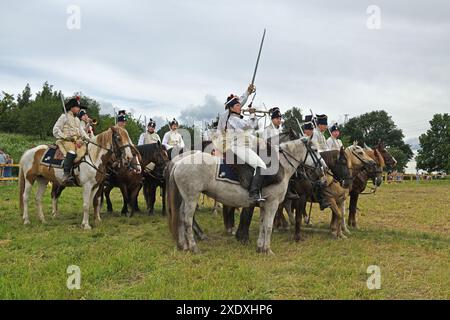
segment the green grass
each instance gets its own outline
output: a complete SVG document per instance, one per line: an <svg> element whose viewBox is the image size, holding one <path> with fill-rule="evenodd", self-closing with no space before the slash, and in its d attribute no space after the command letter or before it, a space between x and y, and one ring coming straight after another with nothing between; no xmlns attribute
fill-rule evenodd
<svg viewBox="0 0 450 320"><path fill-rule="evenodd" d="M158 214L155 218L139 214L129 219L117 214L102 214L103 221L90 232L80 229L82 203L79 189L69 189L64 192L60 201L60 216L52 220L49 189L44 197L48 225L42 225L38 222L33 200L31 204L31 225L22 225L17 199L17 188L15 184L0 185L0 298L7 299L258 299L450 299L450 241L449 236L450 182L430 182L383 185L374 195L361 196L359 221L360 229L352 232L348 240L332 240L328 230L330 214L313 209L314 228L303 228L306 241L294 244L292 232L275 232L272 237L275 256L266 256L255 253L259 219L254 219L251 229L251 244L244 246L224 233L222 219L211 215L208 209L201 210L196 216L211 240L199 243L201 253L197 255L178 251L169 232L166 219ZM369 265L378 265L381 269L381 290L368 290L366 286L367 275L366 270ZM68 265L78 265L81 269L81 290L68 290L66 286ZM118 212L121 207L119 192L116 188L112 194L115 208Z"/></svg>

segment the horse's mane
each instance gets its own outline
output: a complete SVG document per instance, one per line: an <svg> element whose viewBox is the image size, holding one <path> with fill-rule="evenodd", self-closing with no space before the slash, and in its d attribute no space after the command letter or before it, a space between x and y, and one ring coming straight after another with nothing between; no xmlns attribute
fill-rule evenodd
<svg viewBox="0 0 450 320"><path fill-rule="evenodd" d="M159 144L158 146L158 143L151 143L153 144L148 144L140 145L136 147L140 154L143 159L147 159L152 158L152 157L156 150L160 149L161 148Z"/></svg>
<svg viewBox="0 0 450 320"><path fill-rule="evenodd" d="M111 128L99 134L95 137L94 142L103 148L107 149L111 148L109 144L112 140L112 132ZM97 147L93 148L92 147L89 151L91 157L94 163L98 158L98 155L102 149Z"/></svg>
<svg viewBox="0 0 450 320"><path fill-rule="evenodd" d="M326 164L329 168L333 168L336 164L337 161L339 157L340 151L338 150L330 150L328 151L324 151L320 153L321 158L322 157Z"/></svg>
<svg viewBox="0 0 450 320"><path fill-rule="evenodd" d="M367 148L367 149L365 148L364 150L370 158L374 160L379 167L384 168L385 164L384 158L383 157L379 151L375 149Z"/></svg>

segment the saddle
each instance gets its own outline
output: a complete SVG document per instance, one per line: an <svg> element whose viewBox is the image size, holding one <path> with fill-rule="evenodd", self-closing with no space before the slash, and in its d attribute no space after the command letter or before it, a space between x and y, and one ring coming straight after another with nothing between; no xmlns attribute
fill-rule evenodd
<svg viewBox="0 0 450 320"><path fill-rule="evenodd" d="M67 153L61 144L55 143L57 144L52 144L48 145L47 149L44 153L41 159L41 164L45 166L56 168L63 168L63 164ZM77 156L74 162L74 167L76 167L84 156L86 152L86 146L84 143L81 148L77 148L76 152Z"/></svg>
<svg viewBox="0 0 450 320"><path fill-rule="evenodd" d="M254 175L255 169L246 163L242 163L232 151L226 151L223 155L222 161L218 165L216 179L218 180L236 184L240 184L243 188L248 190L250 187L252 179ZM278 183L281 181L284 171L283 167L280 164L278 170L275 174L264 174L265 169L261 171L264 178L262 186L263 187ZM267 159L261 157L269 169L271 154L277 154L276 162L279 160L279 154L274 152L268 143L268 150L269 150ZM231 163L227 163L227 152L232 153L232 159Z"/></svg>

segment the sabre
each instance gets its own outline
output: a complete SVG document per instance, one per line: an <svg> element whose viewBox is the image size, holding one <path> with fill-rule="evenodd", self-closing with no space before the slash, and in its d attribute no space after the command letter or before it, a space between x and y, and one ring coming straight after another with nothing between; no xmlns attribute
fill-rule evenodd
<svg viewBox="0 0 450 320"><path fill-rule="evenodd" d="M255 80L258 67L261 54L265 37L266 31L266 29L264 29L264 30L260 46L258 55L257 60L255 67L251 84L254 85Z"/></svg>
<svg viewBox="0 0 450 320"><path fill-rule="evenodd" d="M63 95L64 94L60 93L61 100L64 112L64 113L66 116L67 119L67 109L66 111L64 100Z"/></svg>

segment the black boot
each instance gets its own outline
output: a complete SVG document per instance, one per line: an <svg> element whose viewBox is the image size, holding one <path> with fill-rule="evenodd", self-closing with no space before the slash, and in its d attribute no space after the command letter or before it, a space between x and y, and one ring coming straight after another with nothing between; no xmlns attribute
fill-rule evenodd
<svg viewBox="0 0 450 320"><path fill-rule="evenodd" d="M255 174L252 179L251 184L249 191L250 200L253 202L257 203L264 202L265 200L261 195L261 189L264 177L264 176L261 175L261 169L262 168L258 167L255 170Z"/></svg>
<svg viewBox="0 0 450 320"><path fill-rule="evenodd" d="M294 190L292 184L292 180L290 180L288 186L287 192L285 198L289 200L296 200L300 199L300 197Z"/></svg>
<svg viewBox="0 0 450 320"><path fill-rule="evenodd" d="M71 172L76 155L71 153L67 153L63 166L64 174L62 184L64 186L73 186L75 183L74 177L72 176Z"/></svg>

